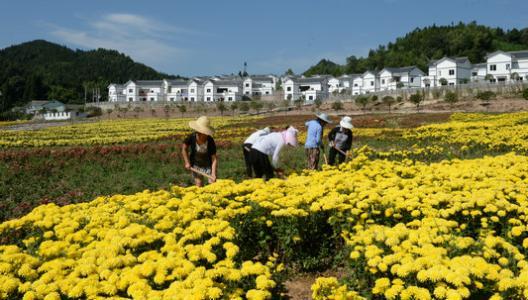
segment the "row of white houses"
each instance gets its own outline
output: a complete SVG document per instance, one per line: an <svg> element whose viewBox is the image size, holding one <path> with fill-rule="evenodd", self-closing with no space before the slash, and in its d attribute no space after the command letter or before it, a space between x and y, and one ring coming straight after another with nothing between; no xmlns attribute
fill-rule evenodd
<svg viewBox="0 0 528 300"><path fill-rule="evenodd" d="M177 101L194 102L203 101L207 102L224 101L234 101L241 100L244 95L249 97L259 95L273 95L278 78L272 75L266 75L264 76L251 76L243 78L236 76L210 77L211 78L199 77L195 77L189 80L174 79L150 80L131 80L124 84L111 84L108 86L109 92L109 102L163 101L175 102Z"/></svg>
<svg viewBox="0 0 528 300"><path fill-rule="evenodd" d="M414 66L391 68L387 67L378 72L374 71L367 71L362 74L352 74L336 77L325 75L309 77L295 76L286 76L279 78L273 75L250 76L246 77L232 76L196 77L189 80L146 80L129 81L124 84L109 84L109 102L122 101L132 102L139 101L185 101L194 102L235 101L240 100L245 96L251 97L256 95L269 96L275 95L279 80L283 91L284 100L292 100L303 99L309 101L328 98L331 93L344 93L355 95L403 89L424 88L464 84L471 82L506 83L528 80L528 50L524 51L498 51L488 54L484 63L472 64L467 57L444 57L429 64L427 76L422 70Z"/></svg>

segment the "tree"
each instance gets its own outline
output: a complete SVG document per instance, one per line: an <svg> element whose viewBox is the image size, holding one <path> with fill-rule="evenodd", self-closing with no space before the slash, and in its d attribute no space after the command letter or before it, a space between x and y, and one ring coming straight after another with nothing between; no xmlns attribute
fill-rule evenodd
<svg viewBox="0 0 528 300"><path fill-rule="evenodd" d="M439 81L440 85L445 86L449 83L448 82L447 79L443 78L440 78Z"/></svg>
<svg viewBox="0 0 528 300"><path fill-rule="evenodd" d="M424 99L424 97L420 92L416 92L416 93L411 95L409 99L411 103L413 103L416 107L418 113L419 110L419 106Z"/></svg>
<svg viewBox="0 0 528 300"><path fill-rule="evenodd" d="M258 114L260 113L258 112L262 109L263 105L261 102L262 101L251 101L250 104L251 109L252 109Z"/></svg>
<svg viewBox="0 0 528 300"><path fill-rule="evenodd" d="M493 75L489 74L486 74L484 78L485 82L486 81L492 82L490 81L494 79Z"/></svg>
<svg viewBox="0 0 528 300"><path fill-rule="evenodd" d="M164 108L165 117L168 119L170 117L170 113L171 107L169 105L165 105Z"/></svg>
<svg viewBox="0 0 528 300"><path fill-rule="evenodd" d="M317 110L319 110L322 104L322 100L320 98L316 98L314 101L314 104Z"/></svg>
<svg viewBox="0 0 528 300"><path fill-rule="evenodd" d="M239 108L240 111L246 113L250 110L250 107L248 103L246 102L241 102Z"/></svg>
<svg viewBox="0 0 528 300"><path fill-rule="evenodd" d="M404 84L401 82L397 82L396 86L398 90L399 89L400 89L404 87Z"/></svg>
<svg viewBox="0 0 528 300"><path fill-rule="evenodd" d="M227 109L227 107L226 106L223 102L219 102L216 104L216 108L220 111L222 118L224 113Z"/></svg>
<svg viewBox="0 0 528 300"><path fill-rule="evenodd" d="M358 96L355 101L358 104L362 106L362 110L364 111L369 102L369 98L366 96L361 95L363 96Z"/></svg>
<svg viewBox="0 0 528 300"><path fill-rule="evenodd" d="M235 113L239 106L237 102L232 102L230 106L230 108L233 114L234 117Z"/></svg>
<svg viewBox="0 0 528 300"><path fill-rule="evenodd" d="M289 110L290 104L290 100L284 100L283 102L282 100L281 106L282 106L284 110L284 114L286 115L288 110Z"/></svg>
<svg viewBox="0 0 528 300"><path fill-rule="evenodd" d="M525 90L524 88L523 94L523 98L526 100L528 100L528 88L526 88Z"/></svg>
<svg viewBox="0 0 528 300"><path fill-rule="evenodd" d="M266 108L267 106L268 111L273 112L273 110L276 106L276 104L274 102L270 101L266 103Z"/></svg>
<svg viewBox="0 0 528 300"><path fill-rule="evenodd" d="M110 109L106 109L107 117L109 118L113 111L113 110L109 108Z"/></svg>
<svg viewBox="0 0 528 300"><path fill-rule="evenodd" d="M304 101L302 98L301 98L294 100L294 105L296 106L297 110L301 110L302 106L302 105Z"/></svg>
<svg viewBox="0 0 528 300"><path fill-rule="evenodd" d="M295 75L295 74L291 68L288 68L286 72L285 73L286 76L290 76Z"/></svg>
<svg viewBox="0 0 528 300"><path fill-rule="evenodd" d="M389 112L390 114L391 112L391 107L395 102L396 104L396 99L395 101L394 97L390 96L384 96L382 100L384 104L388 106Z"/></svg>
<svg viewBox="0 0 528 300"><path fill-rule="evenodd" d="M343 103L341 101L337 100L338 101L333 102L331 106L332 109L336 111L336 113L341 110L343 110Z"/></svg>
<svg viewBox="0 0 528 300"><path fill-rule="evenodd" d="M135 106L137 107L133 107L135 108L133 109L135 117L138 118L140 113L144 111L145 110L141 107L139 106Z"/></svg>
<svg viewBox="0 0 528 300"><path fill-rule="evenodd" d="M187 110L187 109L186 105L182 104L180 104L179 106L178 104L178 109L181 114L182 119L183 118L185 113Z"/></svg>
<svg viewBox="0 0 528 300"><path fill-rule="evenodd" d="M279 78L276 83L275 88L276 91L281 91L282 89L282 82L281 78Z"/></svg>
<svg viewBox="0 0 528 300"><path fill-rule="evenodd" d="M458 101L458 97L457 93L451 91L447 91L444 97L444 101L449 104L450 104L451 108L454 106L452 105Z"/></svg>

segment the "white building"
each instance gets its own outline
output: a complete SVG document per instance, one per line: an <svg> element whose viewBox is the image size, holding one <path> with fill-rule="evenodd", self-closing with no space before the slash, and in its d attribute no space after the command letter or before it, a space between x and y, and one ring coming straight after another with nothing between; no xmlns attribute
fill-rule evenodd
<svg viewBox="0 0 528 300"><path fill-rule="evenodd" d="M317 99L327 99L329 94L328 87L328 82L327 77L315 77L305 78L287 77L283 84L284 94L285 100L297 100L302 98L307 101L313 101Z"/></svg>
<svg viewBox="0 0 528 300"><path fill-rule="evenodd" d="M225 101L236 101L241 100L242 96L243 89L241 80L219 80L209 79L204 84L204 102Z"/></svg>
<svg viewBox="0 0 528 300"><path fill-rule="evenodd" d="M362 83L361 94L368 93L370 93L378 91L379 87L379 81L377 77L375 72L371 71L366 71L366 72L362 74Z"/></svg>
<svg viewBox="0 0 528 300"><path fill-rule="evenodd" d="M501 51L497 51L487 55L487 74L490 78L490 82L495 83L495 82L502 83L513 81L519 81L526 80L528 73L528 50L524 51L513 51L507 52Z"/></svg>
<svg viewBox="0 0 528 300"><path fill-rule="evenodd" d="M471 76L471 82L477 82L484 81L487 73L487 63L480 63L478 64L474 64L472 65Z"/></svg>
<svg viewBox="0 0 528 300"><path fill-rule="evenodd" d="M383 91L401 89L415 88L419 88L421 85L422 78L425 74L421 70L414 66L407 66L409 67L393 68L385 68L381 70L378 74L379 80L379 91Z"/></svg>
<svg viewBox="0 0 528 300"><path fill-rule="evenodd" d="M184 97L184 101L195 102L200 101L204 101L204 80L201 79L203 78L194 78L189 81L187 97Z"/></svg>
<svg viewBox="0 0 528 300"><path fill-rule="evenodd" d="M353 78L352 81L352 95L358 95L363 94L363 79L362 75L360 75L358 76Z"/></svg>
<svg viewBox="0 0 528 300"><path fill-rule="evenodd" d="M254 76L246 77L243 81L243 94L249 97L253 96L264 95L271 95L274 93L276 82L276 78L273 76L263 75Z"/></svg>
<svg viewBox="0 0 528 300"><path fill-rule="evenodd" d="M163 79L163 92L165 95L165 101L175 102L176 101L189 101L188 98L189 82L186 80L176 79L178 80L171 80Z"/></svg>
<svg viewBox="0 0 528 300"><path fill-rule="evenodd" d="M109 92L108 97L108 101L112 102L125 101L126 101L125 86L120 84L110 84L108 87Z"/></svg>
<svg viewBox="0 0 528 300"><path fill-rule="evenodd" d="M471 63L467 57L457 57L453 58L449 57L442 57L444 58L431 62L429 65L428 76L423 78L422 87L435 87L443 85L455 85L467 83L470 81L472 72L472 67Z"/></svg>
<svg viewBox="0 0 528 300"><path fill-rule="evenodd" d="M125 89L126 101L130 102L143 101L164 101L165 97L163 85L163 80L140 80L134 81L130 80L124 85Z"/></svg>

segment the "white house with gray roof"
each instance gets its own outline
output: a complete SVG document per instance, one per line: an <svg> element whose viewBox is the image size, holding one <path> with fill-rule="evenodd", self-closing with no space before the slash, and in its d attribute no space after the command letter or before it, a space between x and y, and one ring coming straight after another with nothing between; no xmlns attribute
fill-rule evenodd
<svg viewBox="0 0 528 300"><path fill-rule="evenodd" d="M317 99L323 100L328 98L329 94L328 87L328 78L325 76L318 77L303 78L293 77L287 77L283 83L284 97L285 100L293 100L304 99L307 101L313 101Z"/></svg>
<svg viewBox="0 0 528 300"><path fill-rule="evenodd" d="M471 74L471 82L480 82L485 80L487 72L487 63L480 63L478 64L474 64L472 65Z"/></svg>
<svg viewBox="0 0 528 300"><path fill-rule="evenodd" d="M126 101L125 86L121 84L110 84L108 87L109 92L108 93L108 101L111 102L119 102Z"/></svg>
<svg viewBox="0 0 528 300"><path fill-rule="evenodd" d="M242 80L238 79L232 80L219 80L209 79L204 84L204 102L227 101L236 101L241 100L243 91L242 84Z"/></svg>
<svg viewBox="0 0 528 300"><path fill-rule="evenodd" d="M419 88L421 85L422 78L425 74L419 69L415 66L407 66L409 67L391 68L385 68L381 70L378 74L379 79L379 91L383 91L400 89L415 88Z"/></svg>
<svg viewBox="0 0 528 300"><path fill-rule="evenodd" d="M362 74L362 83L361 94L370 93L372 93L378 91L379 87L379 81L377 75L374 71L367 71Z"/></svg>
<svg viewBox="0 0 528 300"><path fill-rule="evenodd" d="M471 80L472 65L467 57L444 57L440 59L431 61L428 67L428 75L422 81L422 87L435 87L443 85L455 85L467 83Z"/></svg>
<svg viewBox="0 0 528 300"><path fill-rule="evenodd" d="M255 76L251 76L244 78L243 83L243 95L250 97L252 96L265 95L272 95L275 89L276 80L273 76L261 75L257 75Z"/></svg>
<svg viewBox="0 0 528 300"><path fill-rule="evenodd" d="M511 52L497 51L487 55L487 74L490 78L490 82L495 83L502 83L514 81L523 81L527 80L528 74L528 50L523 51L509 51Z"/></svg>

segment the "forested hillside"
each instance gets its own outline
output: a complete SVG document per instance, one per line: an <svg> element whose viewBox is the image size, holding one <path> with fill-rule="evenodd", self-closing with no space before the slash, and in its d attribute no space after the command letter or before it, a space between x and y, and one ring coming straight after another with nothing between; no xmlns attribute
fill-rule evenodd
<svg viewBox="0 0 528 300"><path fill-rule="evenodd" d="M474 63L485 61L486 54L497 50L511 51L528 49L528 28L506 30L479 25L473 22L468 24L461 23L457 25L443 26L433 26L422 28L418 28L393 42L380 46L376 49L370 50L368 56L359 58L355 56L347 57L345 65L339 65L325 59L308 69L303 75L309 76L316 74L330 74L336 76L344 74L361 73L367 70L379 70L385 67L397 67L415 65L425 71L430 60L442 58L444 56L466 56Z"/></svg>
<svg viewBox="0 0 528 300"><path fill-rule="evenodd" d="M100 88L101 96L106 100L107 92L106 86L111 82L125 82L130 79L151 79L172 78L176 77L161 73L143 64L137 63L127 56L114 50L101 49L86 51L72 49L42 40L36 40L0 50L0 93L0 111L5 111L14 106L22 105L28 101L36 99L55 99L69 103L84 103L84 97L85 89L89 91L96 87Z"/></svg>

